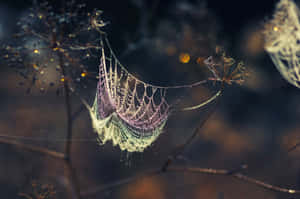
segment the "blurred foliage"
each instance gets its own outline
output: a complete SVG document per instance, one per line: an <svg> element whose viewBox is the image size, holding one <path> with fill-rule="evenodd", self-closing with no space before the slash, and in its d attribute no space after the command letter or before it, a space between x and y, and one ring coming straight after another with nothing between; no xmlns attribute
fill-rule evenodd
<svg viewBox="0 0 300 199"><path fill-rule="evenodd" d="M39 184L38 182L34 181L32 181L31 185L31 189L30 193L19 193L19 196L24 199L56 199L56 195L55 188L53 185L49 184Z"/></svg>

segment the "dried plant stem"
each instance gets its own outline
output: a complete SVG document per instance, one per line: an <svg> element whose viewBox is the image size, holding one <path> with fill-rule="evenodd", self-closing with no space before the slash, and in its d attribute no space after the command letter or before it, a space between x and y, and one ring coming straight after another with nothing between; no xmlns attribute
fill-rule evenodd
<svg viewBox="0 0 300 199"><path fill-rule="evenodd" d="M217 106L220 98L218 98L212 109L213 110L210 110L206 116L195 129L190 137L182 144L177 146L169 156L165 163L163 165L161 170L164 171L166 171L169 166L173 163L173 160L177 159L177 157L183 153L186 147L192 143L192 142L197 136L200 131L200 130L213 113L214 113ZM221 94L223 90L223 84L220 90Z"/></svg>
<svg viewBox="0 0 300 199"><path fill-rule="evenodd" d="M81 198L80 191L80 186L77 177L76 173L75 168L73 168L71 160L71 156L72 136L72 131L73 123L72 114L72 110L70 96L70 91L68 81L65 80L63 83L64 83L65 99L66 115L67 119L67 134L66 139L67 139L65 147L65 152L64 150L65 156L64 160L66 168L65 166L66 171L65 173L66 177L70 179L70 180L73 185L76 196L79 199ZM66 74L66 73L64 65L63 56L60 52L59 55L59 62L62 70L62 74L65 78ZM73 198L72 195L71 198Z"/></svg>
<svg viewBox="0 0 300 199"><path fill-rule="evenodd" d="M237 173L232 172L232 170L218 169L207 168L191 167L171 167L167 170L173 172L183 172L200 173L218 175L231 176L238 179L249 183L254 184L260 187L274 191L279 192L287 193L292 194L300 194L300 190L296 190L292 189L284 188L267 183L245 175L241 173L237 172Z"/></svg>
<svg viewBox="0 0 300 199"><path fill-rule="evenodd" d="M150 178L159 175L166 174L172 172L180 172L197 173L202 174L217 175L230 176L239 180L244 181L248 183L253 184L259 187L273 191L278 192L292 194L300 194L300 190L285 188L270 184L245 175L241 173L237 172L232 172L232 170L207 168L195 167L171 166L170 166L166 171L162 171L161 169L155 169L145 172L141 175L139 175L121 180L102 186L96 187L94 188L81 193L82 196L91 196L96 194L97 193L108 191L119 186L143 179L144 178Z"/></svg>
<svg viewBox="0 0 300 199"><path fill-rule="evenodd" d="M195 167L189 167L169 166L167 170L163 171L160 169L155 169L145 172L141 175L139 175L121 180L102 186L91 189L84 192L81 192L81 196L88 196L93 195L100 192L107 191L113 188L126 184L145 178L147 178L166 173L171 172L181 172L198 173L214 175L218 175L231 176L238 179L258 186L272 191L281 192L291 194L300 194L300 190L296 190L292 189L284 188L274 185L249 177L238 172L232 172L232 170L218 169L207 168ZM64 154L46 149L40 147L36 147L19 143L15 141L0 138L0 143L5 144L11 145L29 151L38 153L52 157L60 159L64 159ZM70 167L66 170L73 170ZM67 166L71 164L66 164Z"/></svg>
<svg viewBox="0 0 300 199"><path fill-rule="evenodd" d="M65 159L65 154L63 153L58 152L50 150L45 148L29 145L21 143L18 142L13 140L2 138L0 138L0 143L14 146L18 148L26 150L31 152L35 152L39 154L45 155L51 157L59 159Z"/></svg>

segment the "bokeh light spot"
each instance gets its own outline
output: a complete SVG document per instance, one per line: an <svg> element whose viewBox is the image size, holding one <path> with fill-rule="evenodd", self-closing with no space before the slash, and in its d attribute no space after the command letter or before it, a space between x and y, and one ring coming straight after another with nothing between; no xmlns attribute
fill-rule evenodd
<svg viewBox="0 0 300 199"><path fill-rule="evenodd" d="M82 72L84 73L81 73L81 77L86 77L87 73L86 72Z"/></svg>
<svg viewBox="0 0 300 199"><path fill-rule="evenodd" d="M166 49L166 51L167 55L171 56L175 54L177 50L174 46L168 46Z"/></svg>
<svg viewBox="0 0 300 199"><path fill-rule="evenodd" d="M202 57L198 57L196 61L196 63L202 65L203 64L205 59Z"/></svg>
<svg viewBox="0 0 300 199"><path fill-rule="evenodd" d="M187 53L181 53L179 56L179 60L181 63L185 63L184 64L189 62L190 60L190 55Z"/></svg>
<svg viewBox="0 0 300 199"><path fill-rule="evenodd" d="M33 68L36 70L39 70L39 68L37 64L33 64Z"/></svg>

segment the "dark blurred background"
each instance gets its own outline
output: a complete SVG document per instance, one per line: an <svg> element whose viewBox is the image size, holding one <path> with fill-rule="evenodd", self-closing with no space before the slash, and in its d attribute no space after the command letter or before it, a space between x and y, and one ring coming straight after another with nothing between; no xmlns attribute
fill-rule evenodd
<svg viewBox="0 0 300 199"><path fill-rule="evenodd" d="M151 1L141 0L131 0L123 1L111 0L109 1L84 1L89 9L96 8L103 10L103 19L110 22L105 28L114 50L128 70L143 80L161 85L171 84L173 85L196 81L203 78L203 65L197 61L212 55L217 45L223 46L229 56L244 62L250 74L242 86L236 85L227 86L223 96L215 112L202 128L200 134L185 151L182 159L175 164L204 167L232 169L246 163L249 168L244 172L248 175L276 185L300 190L300 149L287 153L289 148L300 141L300 128L298 120L300 113L300 91L288 83L281 77L263 48L263 39L261 32L265 20L271 17L277 1L247 1L155 0ZM126 153L108 143L99 147L87 111L83 112L74 124L74 142L72 150L72 159L77 172L82 190L88 190L98 185L103 185L124 178L140 174L149 169L161 166L174 147L182 142L203 119L214 104L210 104L205 108L195 111L172 115L164 132L154 144L143 153L134 153L128 158ZM38 88L27 95L25 87L18 83L23 79L5 64L1 64L0 93L0 134L11 136L25 136L26 139L17 137L18 141L63 152L66 129L66 122L63 96L57 96L54 90L40 93ZM169 173L123 185L112 190L95 194L89 198L119 198L138 199L191 198L200 199L209 198L242 199L263 198L276 199L299 198L266 190L260 187L239 181L230 177L183 173ZM52 183L58 192L57 198L64 198L64 194L66 181L63 177L63 164L58 161L10 146L0 144L0 190L1 198L21 198L18 193L30 192L30 181L35 180L41 183ZM8 40L16 30L16 21L32 5L30 1L0 0L0 38L2 42ZM210 89L190 90L182 104L194 104L211 94ZM96 81L91 79L84 88L78 91L82 97L91 102L94 97ZM75 107L80 105L80 101L75 95L72 102ZM182 54L190 56L187 62L180 58ZM97 65L90 67L97 71Z"/></svg>

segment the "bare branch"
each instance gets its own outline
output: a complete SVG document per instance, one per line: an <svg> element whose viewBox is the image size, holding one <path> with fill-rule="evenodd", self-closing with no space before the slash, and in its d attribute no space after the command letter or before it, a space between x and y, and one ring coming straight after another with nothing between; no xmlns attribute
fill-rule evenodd
<svg viewBox="0 0 300 199"><path fill-rule="evenodd" d="M65 164L68 172L67 175L68 175L70 180L73 184L73 187L76 194L76 197L79 199L81 198L79 181L78 181L75 169L72 165L71 159L70 157L71 153L72 141L73 132L72 131L73 124L72 115L72 109L70 95L69 83L66 81L64 82L65 98L66 115L67 119L67 133L66 137L67 141L65 147ZM66 74L64 66L63 54L59 52L59 60L62 71L62 75L65 76Z"/></svg>
<svg viewBox="0 0 300 199"><path fill-rule="evenodd" d="M34 152L45 155L56 158L60 159L64 159L65 157L66 156L62 153L54 151L52 151L48 149L40 147L28 145L15 141L3 138L0 138L0 143L14 146L18 148L20 148L29 151Z"/></svg>
<svg viewBox="0 0 300 199"><path fill-rule="evenodd" d="M197 167L185 167L187 168L181 167L171 167L167 170L169 171L178 172L185 172L200 173L216 175L224 175L231 176L238 179L249 183L254 184L260 187L273 191L277 192L281 192L291 194L300 194L300 190L299 190L284 188L274 185L261 181L251 177L249 177L241 173L233 173L229 170L221 169L201 168Z"/></svg>
<svg viewBox="0 0 300 199"><path fill-rule="evenodd" d="M165 171L160 170L162 169L156 169L148 171L141 175L139 175L121 180L105 185L88 190L84 192L80 192L83 197L94 195L97 193L101 193L120 186L126 184L145 178L149 178L158 175L170 172L184 172L214 175L217 175L230 176L239 180L244 181L248 183L253 184L259 187L273 191L278 192L290 194L300 194L300 190L285 188L270 184L245 175L239 172L232 172L232 170L220 169L205 168L197 167L189 167L175 166L171 166Z"/></svg>
<svg viewBox="0 0 300 199"><path fill-rule="evenodd" d="M187 139L185 143L182 144L177 146L173 151L166 161L163 165L162 167L162 171L166 171L168 167L172 164L174 159L177 159L178 156L182 154L187 146L196 138L202 127L214 112L216 108L219 101L219 99L218 98L213 108L212 109L201 122L198 126L193 132L191 136ZM222 92L223 90L223 86L222 84L220 91Z"/></svg>

